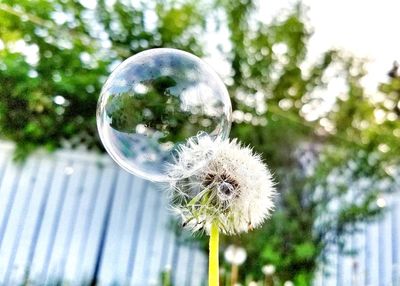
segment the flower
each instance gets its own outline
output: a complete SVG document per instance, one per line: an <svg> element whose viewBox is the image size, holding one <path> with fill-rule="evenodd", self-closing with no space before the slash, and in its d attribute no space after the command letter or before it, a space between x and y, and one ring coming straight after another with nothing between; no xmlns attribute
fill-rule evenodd
<svg viewBox="0 0 400 286"><path fill-rule="evenodd" d="M231 140L213 139L207 135L199 135L189 140L187 144L180 147L175 158L175 162L169 165L167 169L171 182L169 186L172 208L182 219L184 226L194 231L204 230L208 232L212 223L217 222L220 231L225 234L235 234L247 231L259 226L269 217L274 205L273 200L276 194L271 174L259 155L254 153L250 148L244 147L235 139Z"/></svg>
<svg viewBox="0 0 400 286"><path fill-rule="evenodd" d="M244 263L247 257L247 254L245 249L244 248L233 245L229 245L226 249L224 253L225 260L229 263L235 265L240 265Z"/></svg>
<svg viewBox="0 0 400 286"><path fill-rule="evenodd" d="M274 265L270 264L266 265L265 264L262 268L262 271L264 275L269 276L274 274L276 269Z"/></svg>

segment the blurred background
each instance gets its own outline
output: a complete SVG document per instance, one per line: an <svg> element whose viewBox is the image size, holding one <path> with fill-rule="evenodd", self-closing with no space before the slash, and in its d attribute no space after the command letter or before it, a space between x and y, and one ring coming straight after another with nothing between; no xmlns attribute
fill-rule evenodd
<svg viewBox="0 0 400 286"><path fill-rule="evenodd" d="M1 0L0 8L0 285L205 285L207 264L205 239L181 232L169 214L165 201L155 186L122 171L105 155L97 134L95 113L98 95L107 76L121 61L141 51L156 47L173 47L193 53L206 61L217 71L228 87L233 105L233 124L231 134L260 152L275 174L279 196L275 213L264 227L245 235L221 238L221 285L395 285L400 285L400 73L398 67L400 39L397 35L400 4L394 0L360 2L356 1L300 1L157 0L153 1L127 0L72 1L68 0Z"/></svg>

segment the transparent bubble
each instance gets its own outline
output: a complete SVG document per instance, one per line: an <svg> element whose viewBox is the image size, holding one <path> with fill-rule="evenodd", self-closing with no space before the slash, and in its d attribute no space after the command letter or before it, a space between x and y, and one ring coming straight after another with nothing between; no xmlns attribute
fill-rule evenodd
<svg viewBox="0 0 400 286"><path fill-rule="evenodd" d="M231 124L231 102L225 86L216 73L206 64L194 55L179 50L162 48L149 50L138 54L127 59L114 70L103 87L99 100L97 111L97 121L100 137L107 151L118 164L130 173L152 181L164 182L169 180L166 171L167 163L172 162L176 149L190 138L199 134L206 134L215 140L218 136L223 139L228 137Z"/></svg>

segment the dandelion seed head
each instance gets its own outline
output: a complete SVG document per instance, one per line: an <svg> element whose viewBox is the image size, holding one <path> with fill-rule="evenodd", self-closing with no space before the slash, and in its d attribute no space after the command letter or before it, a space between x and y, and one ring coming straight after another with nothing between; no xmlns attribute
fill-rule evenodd
<svg viewBox="0 0 400 286"><path fill-rule="evenodd" d="M169 187L171 202L174 212L181 217L184 227L188 228L195 232L203 230L208 232L212 222L217 221L221 232L227 234L235 234L248 231L261 225L270 215L274 206L274 198L276 194L271 173L262 161L260 156L247 147L243 147L237 140L214 140L208 136L202 135L189 140L187 144L179 149L174 163L167 167L171 182Z"/></svg>

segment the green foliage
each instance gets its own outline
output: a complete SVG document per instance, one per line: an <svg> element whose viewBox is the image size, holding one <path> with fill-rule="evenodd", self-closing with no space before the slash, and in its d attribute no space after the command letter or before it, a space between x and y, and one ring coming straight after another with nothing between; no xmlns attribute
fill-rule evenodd
<svg viewBox="0 0 400 286"><path fill-rule="evenodd" d="M171 278L171 274L169 270L162 272L161 275L161 280L162 282L161 281L162 286L172 286Z"/></svg>
<svg viewBox="0 0 400 286"><path fill-rule="evenodd" d="M235 121L231 136L239 138L262 154L275 174L280 195L276 212L263 228L239 237L224 238L225 243L243 244L248 252L248 259L243 267L242 280L247 276L262 281L261 266L271 263L275 265L277 281L292 280L298 285L309 285L323 249L330 243L342 243L342 236L356 230L358 223L372 218L381 212L375 200L383 193L396 188L395 171L399 164L400 110L400 78L395 68L390 74L390 79L373 94L366 93L361 83L365 74L362 61L344 55L338 51L328 51L314 62L307 61L307 42L312 32L308 27L303 5L297 4L289 15L266 23L256 20L256 7L252 1L229 1L225 0L203 1L139 1L134 4L129 1L117 1L112 5L102 0L92 9L84 6L84 2L55 0L18 1L4 0L0 5L0 46L4 46L0 51L0 133L2 138L13 140L17 145L16 157L22 158L40 146L52 150L68 142L84 142L87 146L101 149L96 130L95 113L97 98L105 78L116 65L124 59L145 49L156 47L176 47L202 56L208 52L201 41L207 36L207 23L213 20L220 29L228 28L230 51L224 55L232 70L227 79L233 104ZM114 123L125 129L127 122L118 117L118 106L109 106L116 115ZM332 95L326 92L326 88L333 85L343 86L342 90ZM33 57L28 56L16 48L24 42ZM183 127L174 135L182 136Z"/></svg>
<svg viewBox="0 0 400 286"><path fill-rule="evenodd" d="M273 263L277 268L277 275L281 281L292 280L298 285L310 285L313 272L324 248L330 243L341 243L345 234L356 231L358 223L373 217L381 212L376 202L381 193L393 190L398 183L394 180L393 168L399 164L399 128L398 113L399 91L396 78L381 86L381 101L376 101L364 91L361 82L365 74L362 61L347 57L336 51L329 51L307 69L302 67L306 58L306 44L310 33L303 22L302 9L300 5L285 20L275 21L268 25L259 24L255 33L251 33L251 27L239 25L244 31L234 31L242 36L240 42L233 41L235 58L240 58L236 63L234 85L230 88L236 109L252 115L251 124L247 121L234 125L232 134L253 146L265 156L266 160L276 173L280 195L279 206L269 222L260 230L239 238L228 239L232 242L244 244L251 257L257 257L246 262L243 268L257 275L256 279L261 279L261 265ZM314 105L322 109L326 99L322 97L326 86L338 77L346 87L342 94L336 94L334 104L326 111L313 118L307 117L311 112L306 110ZM265 94L261 102L256 101L259 92ZM233 11L229 16L233 23L237 17ZM267 112L257 110L263 103ZM243 15L250 15L251 4ZM312 160L300 163L303 156ZM266 124L255 125L257 120ZM383 114L379 121L376 114ZM245 23L250 20L239 19ZM281 56L279 49L285 51ZM327 77L334 72L334 76Z"/></svg>
<svg viewBox="0 0 400 286"><path fill-rule="evenodd" d="M63 141L81 141L90 147L101 148L97 135L95 120L95 111L98 97L102 85L111 68L127 57L148 48L167 46L172 46L199 54L200 49L194 34L187 34L191 26L201 24L199 12L194 3L186 3L180 6L160 2L155 10L157 14L157 27L147 27L145 13L151 11L144 2L137 7L118 0L112 7L101 0L93 11L76 1L21 1L13 7L14 1L2 1L0 12L1 23L0 36L5 46L0 52L1 60L0 97L0 133L3 137L17 142L17 157L22 158L39 146L44 146L51 150L62 145ZM38 60L30 59L15 48L16 43L26 43L29 54L33 54ZM175 29L175 17L186 19L178 33L171 33L170 29ZM56 104L55 99L59 95L65 99L64 104ZM59 19L68 15L67 20Z"/></svg>

